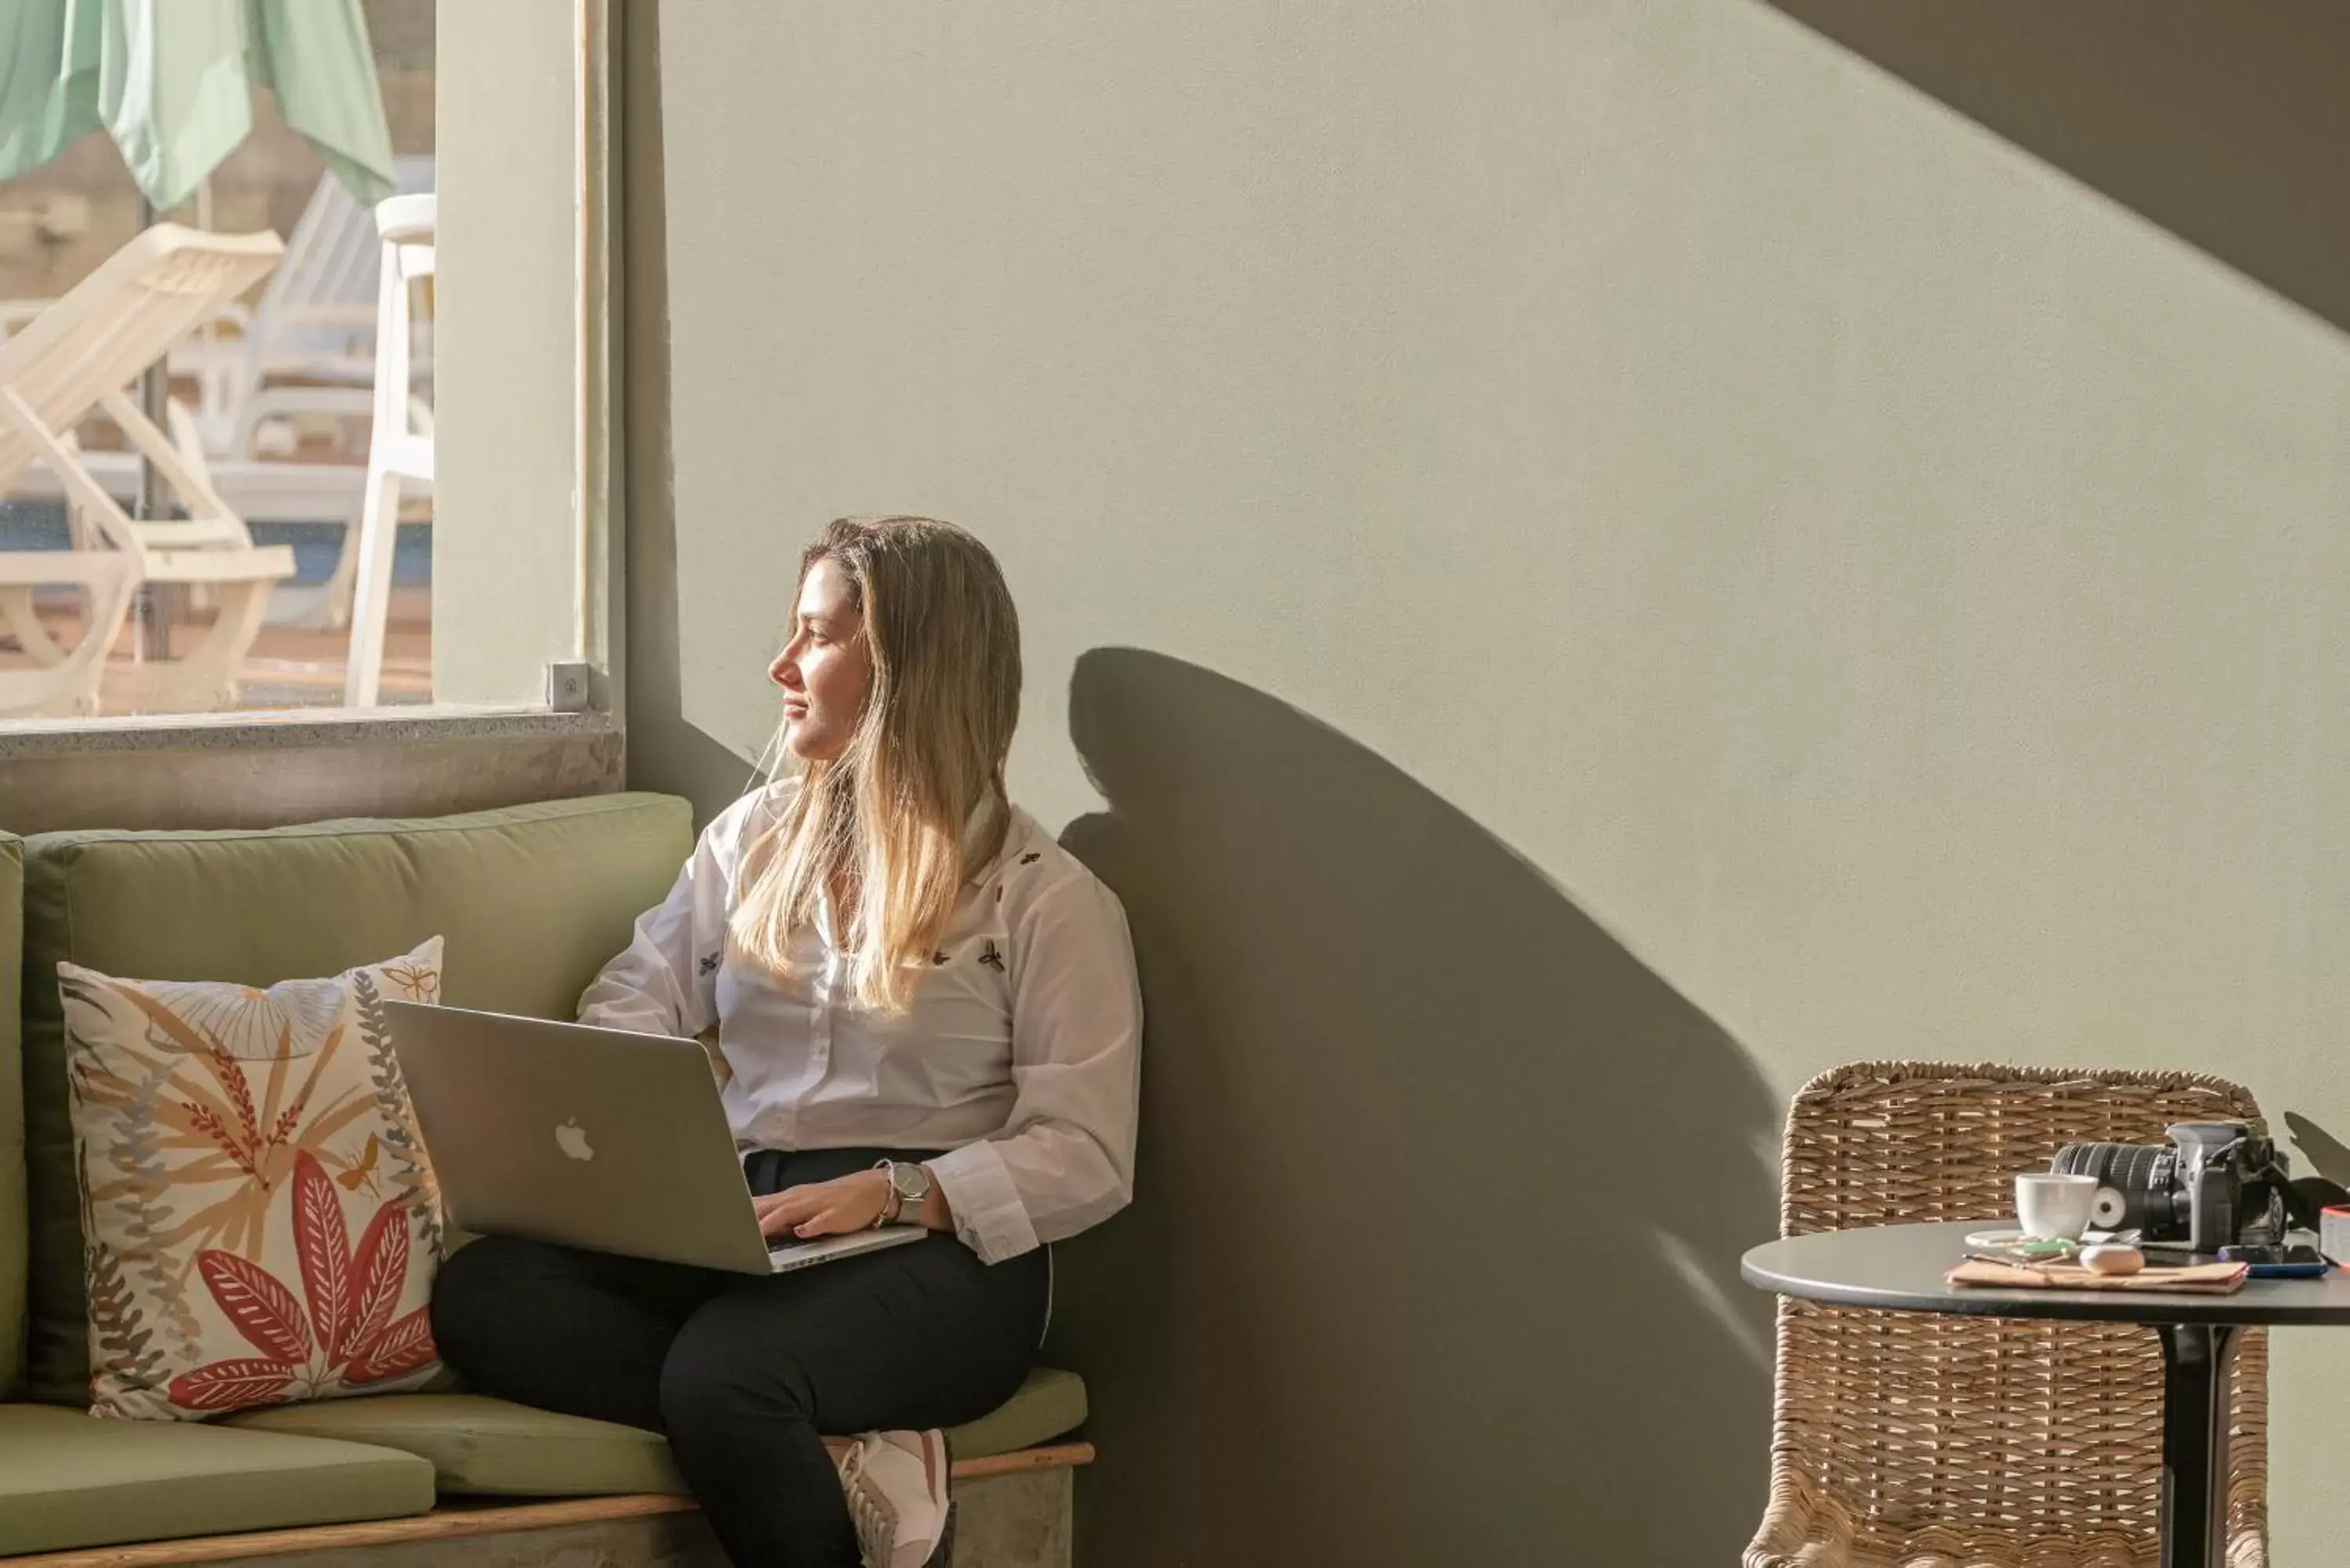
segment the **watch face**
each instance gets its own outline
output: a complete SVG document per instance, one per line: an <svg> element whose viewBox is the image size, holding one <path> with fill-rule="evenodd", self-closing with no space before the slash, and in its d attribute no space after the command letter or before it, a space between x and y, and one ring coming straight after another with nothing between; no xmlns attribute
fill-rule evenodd
<svg viewBox="0 0 2350 1568"><path fill-rule="evenodd" d="M918 1200L927 1195L931 1183L928 1174L917 1164L899 1164L891 1168L892 1184L902 1199Z"/></svg>

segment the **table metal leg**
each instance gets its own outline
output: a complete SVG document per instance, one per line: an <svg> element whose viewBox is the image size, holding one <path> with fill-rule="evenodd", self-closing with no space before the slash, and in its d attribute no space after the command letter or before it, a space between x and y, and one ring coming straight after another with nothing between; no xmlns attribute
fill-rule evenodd
<svg viewBox="0 0 2350 1568"><path fill-rule="evenodd" d="M2163 1350L2166 1388L2161 1523L2163 1568L2225 1568L2229 1415L2231 1365L2239 1331L2231 1326L2163 1325L2157 1328Z"/></svg>

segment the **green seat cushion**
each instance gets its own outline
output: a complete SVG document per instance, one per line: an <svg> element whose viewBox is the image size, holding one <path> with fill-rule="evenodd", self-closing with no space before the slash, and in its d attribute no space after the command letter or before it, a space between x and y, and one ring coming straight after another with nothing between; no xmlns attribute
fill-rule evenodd
<svg viewBox="0 0 2350 1568"><path fill-rule="evenodd" d="M686 1491L660 1436L639 1428L545 1411L476 1394L406 1394L345 1399L252 1411L229 1419L234 1428L383 1446L429 1459L443 1493L550 1496ZM1086 1392L1081 1378L1068 1372L1039 1368L1004 1407L948 1435L956 1459L980 1458L1035 1446L1071 1431L1087 1417Z"/></svg>
<svg viewBox="0 0 2350 1568"><path fill-rule="evenodd" d="M50 1405L0 1405L0 1556L132 1542L407 1516L429 1511L434 1501L432 1465L411 1454L354 1444L199 1424L107 1420Z"/></svg>
<svg viewBox="0 0 2350 1568"><path fill-rule="evenodd" d="M24 840L25 1103L31 1215L29 1396L76 1405L87 1398L82 1253L55 965L62 959L125 978L237 981L256 986L323 975L404 953L435 933L446 939L443 1000L456 1005L567 1018L600 966L627 945L635 916L662 899L693 845L689 805L673 797L623 793L434 819L335 821L272 830L155 832L88 831L36 836Z"/></svg>
<svg viewBox="0 0 2350 1568"><path fill-rule="evenodd" d="M21 1016L22 841L0 832L0 1401L20 1397L23 1391L29 1241L19 1032Z"/></svg>
<svg viewBox="0 0 2350 1568"><path fill-rule="evenodd" d="M661 1436L637 1428L545 1411L485 1396L458 1393L419 1393L356 1397L247 1411L227 1418L226 1424L238 1429L343 1440L398 1449L429 1463L441 1492L523 1496L554 1496L684 1491Z"/></svg>
<svg viewBox="0 0 2350 1568"><path fill-rule="evenodd" d="M977 1420L949 1431L951 1452L958 1459L979 1459L1037 1446L1072 1432L1085 1422L1088 1414L1087 1391L1082 1378L1070 1371L1041 1368L1032 1371L1021 1388L1005 1404Z"/></svg>

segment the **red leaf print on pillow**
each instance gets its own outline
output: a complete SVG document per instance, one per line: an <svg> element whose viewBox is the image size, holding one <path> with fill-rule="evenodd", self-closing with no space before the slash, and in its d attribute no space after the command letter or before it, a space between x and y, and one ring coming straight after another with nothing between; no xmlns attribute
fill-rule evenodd
<svg viewBox="0 0 2350 1568"><path fill-rule="evenodd" d="M166 1389L172 1403L191 1410L213 1412L287 1402L291 1396L294 1367L275 1360L253 1358L214 1362L173 1378Z"/></svg>
<svg viewBox="0 0 2350 1568"><path fill-rule="evenodd" d="M292 1185L294 1231L296 1252L317 1340L331 1364L343 1358L351 1326L348 1239L340 1202L330 1181L313 1155L304 1149L296 1154Z"/></svg>
<svg viewBox="0 0 2350 1568"><path fill-rule="evenodd" d="M275 1277L243 1257L221 1250L206 1250L199 1254L198 1268L216 1303L240 1334L257 1349L276 1361L298 1365L308 1357L312 1332L291 1292Z"/></svg>
<svg viewBox="0 0 2350 1568"><path fill-rule="evenodd" d="M225 1251L207 1250L198 1256L198 1269L224 1316L265 1357L224 1359L183 1374L166 1387L171 1402L189 1411L213 1413L321 1395L421 1372L437 1359L426 1306L392 1319L407 1281L410 1244L407 1207L396 1198L382 1204L363 1231L355 1257L348 1249L341 1201L316 1158L297 1153L291 1193L296 1255L309 1309L307 1317L289 1287L257 1263Z"/></svg>
<svg viewBox="0 0 2350 1568"><path fill-rule="evenodd" d="M384 1204L368 1226L359 1241L350 1272L351 1302L347 1318L348 1348L355 1357L359 1347L384 1331L406 1282L409 1247L408 1217L404 1208L395 1201Z"/></svg>
<svg viewBox="0 0 2350 1568"><path fill-rule="evenodd" d="M363 1345L355 1354L345 1374L345 1382L353 1385L371 1383L421 1370L437 1359L437 1351L430 1333L428 1308L420 1307L389 1325L381 1335Z"/></svg>

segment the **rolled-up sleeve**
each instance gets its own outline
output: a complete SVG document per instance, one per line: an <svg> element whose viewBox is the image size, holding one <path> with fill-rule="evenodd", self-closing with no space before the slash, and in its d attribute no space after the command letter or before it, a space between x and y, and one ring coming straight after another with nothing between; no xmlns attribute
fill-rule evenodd
<svg viewBox="0 0 2350 1568"><path fill-rule="evenodd" d="M1141 1005L1131 941L1123 910L1109 890L1087 877L1054 889L1030 908L1011 932L1012 1071L1016 1096L1004 1131L959 1147L931 1162L963 1241L984 1261L993 1263L1075 1234L1122 1209L1131 1199L1139 1094Z"/></svg>
<svg viewBox="0 0 2350 1568"><path fill-rule="evenodd" d="M665 899L636 919L630 944L605 966L579 999L577 1021L598 1027L689 1037L700 1034L717 1020L716 976L724 954L733 869L752 799L746 797L712 822L701 836Z"/></svg>

